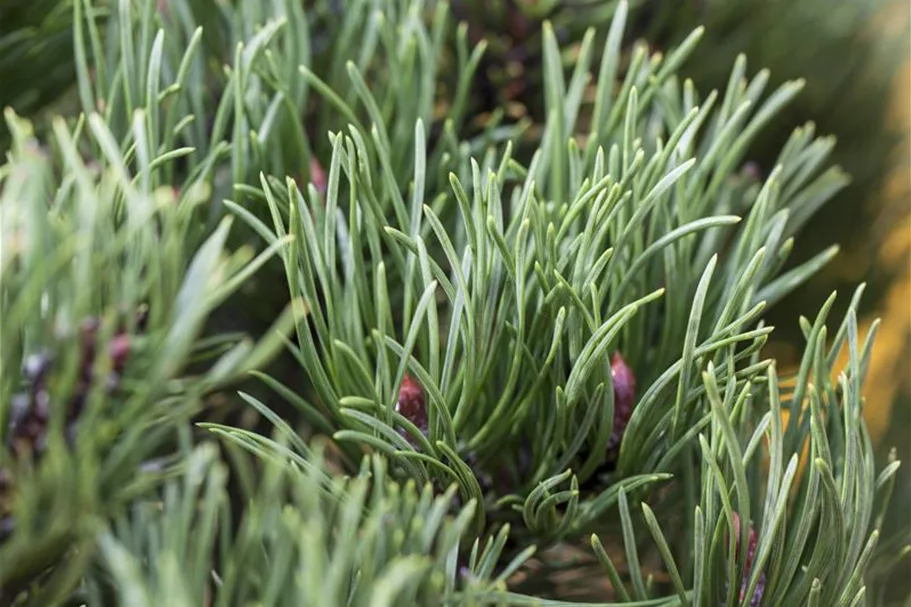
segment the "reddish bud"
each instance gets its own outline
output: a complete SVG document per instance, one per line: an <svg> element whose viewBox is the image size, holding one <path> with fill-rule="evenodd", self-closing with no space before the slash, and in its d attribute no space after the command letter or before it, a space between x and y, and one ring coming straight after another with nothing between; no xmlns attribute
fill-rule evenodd
<svg viewBox="0 0 911 607"><path fill-rule="evenodd" d="M113 337L109 345L109 354L112 360L112 366L117 372L122 371L131 350L131 343L130 336L124 332Z"/></svg>
<svg viewBox="0 0 911 607"><path fill-rule="evenodd" d="M426 432L428 420L423 390L420 384L411 376L406 374L399 389L396 411L414 424L424 432Z"/></svg>
<svg viewBox="0 0 911 607"><path fill-rule="evenodd" d="M618 351L613 356L611 362L611 371L614 393L614 418L613 431L608 443L608 451L612 456L616 457L624 432L633 412L636 401L636 380L631 368L626 363Z"/></svg>
<svg viewBox="0 0 911 607"><path fill-rule="evenodd" d="M749 529L748 546L748 550L745 565L745 567L748 571L752 566L757 543L757 537L752 525ZM741 543L740 518L738 514L734 512L734 524L735 542L736 550L735 554L739 559L740 555Z"/></svg>

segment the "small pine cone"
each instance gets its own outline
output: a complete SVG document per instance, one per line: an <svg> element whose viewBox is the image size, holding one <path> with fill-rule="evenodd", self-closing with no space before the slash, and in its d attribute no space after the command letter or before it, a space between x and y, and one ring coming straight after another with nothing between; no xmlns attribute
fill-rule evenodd
<svg viewBox="0 0 911 607"><path fill-rule="evenodd" d="M613 431L608 443L608 451L610 459L616 459L624 432L631 417L636 403L636 380L631 368L626 363L618 351L613 356L611 362L611 371L614 393L614 410Z"/></svg>
<svg viewBox="0 0 911 607"><path fill-rule="evenodd" d="M748 590L750 577L754 562L758 539L754 529L750 525L746 557L744 565L744 572L739 595L739 600L742 602ZM765 572L762 572L756 587L750 601L750 607L760 607L763 596L766 580ZM735 553L739 559L740 554L741 530L741 524L739 515L734 512Z"/></svg>
<svg viewBox="0 0 911 607"><path fill-rule="evenodd" d="M396 411L414 424L425 434L428 432L428 420L424 394L421 386L414 378L406 374L399 389Z"/></svg>
<svg viewBox="0 0 911 607"><path fill-rule="evenodd" d="M745 570L751 569L754 559L757 542L757 536L752 526L749 527L748 547L745 564ZM741 523L739 514L734 513L735 552L738 559L740 557L741 535Z"/></svg>

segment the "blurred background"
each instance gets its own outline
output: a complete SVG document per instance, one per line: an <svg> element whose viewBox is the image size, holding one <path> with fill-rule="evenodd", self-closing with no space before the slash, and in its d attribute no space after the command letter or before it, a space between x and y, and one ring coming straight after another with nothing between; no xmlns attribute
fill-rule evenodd
<svg viewBox="0 0 911 607"><path fill-rule="evenodd" d="M834 242L842 246L840 255L811 281L770 311L770 323L779 328L768 352L779 359L782 369L795 366L803 344L797 317L813 315L833 289L841 294L833 316L841 315L857 283L866 282L861 331L863 335L877 317L882 320L866 385L866 420L882 462L894 446L903 462L884 541L906 541L911 515L911 180L909 136L911 125L911 7L906 0L634 0L629 42L644 37L657 49L670 47L700 25L706 25L705 37L681 73L692 78L700 90L723 89L737 53L747 54L751 73L763 67L771 69L771 87L791 78L805 77L807 88L754 147L752 161L763 178L772 169L779 149L794 127L813 121L818 133L837 136L835 159L852 177L852 183L824 208L799 238L792 262L800 263ZM540 117L540 21L551 20L563 45L581 39L586 28L608 23L617 2L603 0L469 0L452 0L453 11L468 24L472 36L491 39L475 100L492 108L506 102L533 117ZM66 106L72 96L75 74L72 49L72 0L3 0L0 4L0 107L13 106L20 115L36 116ZM911 575L896 575L887 592L897 604L911 605ZM0 150L5 154L8 136L0 125Z"/></svg>

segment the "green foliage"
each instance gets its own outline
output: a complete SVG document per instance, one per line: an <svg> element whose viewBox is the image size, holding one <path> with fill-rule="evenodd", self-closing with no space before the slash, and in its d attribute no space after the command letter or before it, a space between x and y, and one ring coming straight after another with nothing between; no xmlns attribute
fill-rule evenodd
<svg viewBox="0 0 911 607"><path fill-rule="evenodd" d="M502 545L489 542L482 552L477 542L472 549L478 558L460 573L457 569L459 546L472 517L471 504L454 517L448 513L452 491L435 496L430 485L418 490L413 482L400 487L386 478L385 463L379 456L363 462L356 477L328 479L322 471L319 454L301 467L277 456L265 469L232 535L218 532L229 512L225 485L228 473L212 448L200 447L189 455L186 476L165 486L162 504L153 501L136 503L129 517L118 518L111 531L100 535L99 544L106 576L87 586L85 596L90 604L101 604L105 591L115 590L121 604L137 605L246 605L251 601L271 605L302 605L489 604L503 594L497 590L509 569L493 580L493 565L497 563Z"/></svg>
<svg viewBox="0 0 911 607"><path fill-rule="evenodd" d="M12 476L12 497L0 513L14 533L0 548L0 587L13 589L62 559L54 575L63 589L81 572L100 523L184 465L172 456L174 444L187 433L191 416L200 410L202 396L268 361L282 344L276 335L257 343L242 335L202 335L207 316L279 247L256 254L249 247L228 255L224 247L232 218L225 217L211 234L203 233L198 210L209 198L205 182L194 182L178 199L171 189L150 189L168 155L146 155L142 114L134 121L137 144L126 153L136 162L136 175L129 174L124 154L104 122L96 115L80 120L73 131L56 119L53 146L41 147L33 137L30 123L6 112L15 143L2 177L3 266L0 287L3 305L0 427L4 427L4 443L9 445L19 415L12 405L17 391L30 389L17 370L31 357L49 358L52 366L40 392L51 396L41 441L48 443L45 456L36 445L33 455L13 461L10 450L0 451L0 467ZM107 355L119 324L131 338L130 358L118 388L112 392L105 379L112 373L112 359ZM89 351L84 344L84 322L100 319L99 339ZM133 312L141 307L148 310L145 331L140 335ZM102 149L89 166L80 152L82 144ZM289 330L290 314L278 319L276 329ZM92 377L82 374L87 365Z"/></svg>
<svg viewBox="0 0 911 607"><path fill-rule="evenodd" d="M784 272L796 235L848 180L829 160L833 144L808 125L793 132L765 180L742 168L757 140L803 88L800 80L769 90L769 72L748 76L745 58L736 59L724 92L704 94L678 74L698 45L701 29L661 56L640 43L624 54L628 3L617 3L609 28L586 31L577 49L561 48L553 21L540 29L543 122L515 120L505 107L476 118L472 91L486 43L473 44L444 4L407 2L139 3L74 1L72 15L77 94L83 113L49 122L47 137L36 137L33 124L6 111L13 148L0 174L2 224L0 438L16 438L16 392L49 395L51 413L28 458L0 451L0 472L11 477L11 489L0 488L0 516L13 530L0 544L0 604L353 604L538 604L519 574L536 549L588 540L612 587L609 605L747 605L760 585L764 604L857 605L887 574L909 542L876 547L897 461L877 475L862 417L862 387L874 334L857 335L858 289L838 327L830 323L831 297L813 321L802 319L805 358L796 377L778 377L775 361L764 358L767 310L833 258L834 247ZM635 372L639 392L615 462L607 454L617 408L610 357L619 350ZM251 373L272 394L237 393L237 401L275 427L276 437L216 419L227 388ZM427 433L395 408L406 374L418 381L428 410ZM131 341L129 360L115 388L104 385L115 365L106 353L120 337L118 321ZM39 353L53 361L40 386L18 370ZM103 319L89 364L79 330L84 318ZM282 349L297 376L288 381L268 365ZM754 557L745 531L737 539L734 516L757 532ZM222 330L228 320L262 339ZM145 327L130 319L139 306L149 310ZM851 352L846 369L833 368L843 347ZM268 330L249 319L272 314Z"/></svg>
<svg viewBox="0 0 911 607"><path fill-rule="evenodd" d="M363 442L390 454L420 480L460 481L464 498L480 498L475 478L460 473L470 463L483 469L494 463L516 472L524 455L527 468L496 502L507 518L514 502L523 503L522 518L538 540L582 532L615 502L621 487L637 488L678 470L670 463L704 410L699 370L714 360L721 381L751 382L768 364L756 356L770 330L756 325L767 302L774 302L832 255L830 251L792 273L775 277L790 249L793 234L843 179L838 169L819 170L829 149L800 130L782 154L779 170L762 186L734 173L753 135L797 92L799 82L785 86L760 103L766 76L744 82L744 62L738 62L725 98L712 95L700 104L691 84L678 82L672 73L693 43L661 60L640 50L618 93L605 86L615 78L625 10L620 13L603 53L590 132L576 126L593 51L588 37L567 88L555 40L545 25L549 120L528 166L511 156L512 146L487 146L480 163L466 157L429 169L423 122L417 123L413 145L401 140L386 144L375 125L371 143L355 124L346 136L334 134L325 201L312 189L305 197L291 179L285 185L262 180L272 225L249 219L267 243L294 236L284 260L290 291L305 302L308 317L298 321L298 343L292 349L310 377L315 405L300 403L315 427L343 428L334 436L344 443ZM619 348L635 369L645 390L631 421L617 467L601 491L580 500L577 487L593 478L605 462L614 409L609 354ZM394 430L404 422L394 409L403 375L414 375L428 395L429 433L411 428L412 445ZM393 184L383 158L387 149L410 149L415 157L408 201ZM425 175L449 169L450 189L428 190ZM542 512L540 485L567 489ZM362 99L367 112L376 105L372 96Z"/></svg>

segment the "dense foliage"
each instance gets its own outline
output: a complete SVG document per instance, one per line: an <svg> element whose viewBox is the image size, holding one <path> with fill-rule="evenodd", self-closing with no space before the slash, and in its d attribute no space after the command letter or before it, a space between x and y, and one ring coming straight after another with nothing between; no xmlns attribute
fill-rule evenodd
<svg viewBox="0 0 911 607"><path fill-rule="evenodd" d="M663 54L628 38L629 4L605 3L592 27L575 35L570 10L550 12L527 44L490 45L443 3L384 0L247 3L76 1L41 20L43 29L70 23L75 93L49 116L4 112L11 148L0 173L0 331L0 605L486 605L577 604L555 581L568 571L598 567L597 605L873 605L893 566L909 552L908 537L879 537L898 462L877 471L863 417L863 386L876 329L858 334L859 287L836 317L833 296L800 323L805 347L798 372L783 374L765 352L768 311L834 257L835 245L800 263L789 263L797 238L849 179L831 160L833 142L808 124L795 129L761 175L750 161L758 140L801 93L802 79L771 86L769 74L732 55L725 87L707 92L682 76L705 31L699 28ZM484 58L513 48L538 54L538 69L515 90ZM67 86L65 73L44 89L15 103L37 109ZM589 558L555 558L582 545Z"/></svg>

